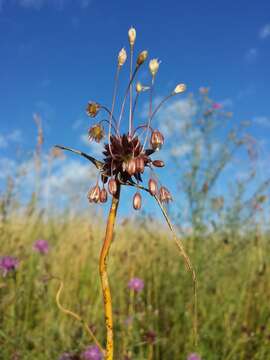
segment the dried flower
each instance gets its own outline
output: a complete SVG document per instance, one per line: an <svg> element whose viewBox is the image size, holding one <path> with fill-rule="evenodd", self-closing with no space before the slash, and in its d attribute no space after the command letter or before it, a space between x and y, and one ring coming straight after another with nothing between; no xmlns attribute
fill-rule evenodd
<svg viewBox="0 0 270 360"><path fill-rule="evenodd" d="M133 198L133 207L135 210L139 210L141 208L142 198L140 193L138 192L136 192Z"/></svg>
<svg viewBox="0 0 270 360"><path fill-rule="evenodd" d="M88 195L88 199L90 203L95 202L93 203L98 203L100 198L100 188L97 183L97 185L96 185L92 188L89 190Z"/></svg>
<svg viewBox="0 0 270 360"><path fill-rule="evenodd" d="M157 195L158 191L158 188L157 181L151 178L150 178L148 183L148 187L150 194L154 196Z"/></svg>
<svg viewBox="0 0 270 360"><path fill-rule="evenodd" d="M149 68L150 72L152 75L152 77L156 77L155 76L159 68L160 62L158 59L154 59L150 60L149 64Z"/></svg>
<svg viewBox="0 0 270 360"><path fill-rule="evenodd" d="M101 352L98 347L99 346L94 345L87 348L81 355L83 360L102 360L103 358L103 356Z"/></svg>
<svg viewBox="0 0 270 360"><path fill-rule="evenodd" d="M88 137L89 141L93 141L93 140L98 143L104 138L105 134L103 127L99 124L94 124L88 131Z"/></svg>
<svg viewBox="0 0 270 360"><path fill-rule="evenodd" d="M141 292L143 290L144 286L144 281L142 279L135 277L131 279L128 284L129 289L134 290L136 292Z"/></svg>
<svg viewBox="0 0 270 360"><path fill-rule="evenodd" d="M145 172L144 171L145 165L144 158L140 156L136 158L136 172L141 173Z"/></svg>
<svg viewBox="0 0 270 360"><path fill-rule="evenodd" d="M164 137L161 133L160 131L156 130L155 129L152 133L150 141L151 147L156 151L160 150L162 146L164 143Z"/></svg>
<svg viewBox="0 0 270 360"><path fill-rule="evenodd" d="M119 53L118 58L118 64L120 67L123 66L126 61L127 57L127 54L125 49L123 48L122 48Z"/></svg>
<svg viewBox="0 0 270 360"><path fill-rule="evenodd" d="M2 270L2 274L4 278L9 272L12 272L16 270L19 264L19 262L17 258L10 256L4 256L0 258L0 270Z"/></svg>
<svg viewBox="0 0 270 360"><path fill-rule="evenodd" d="M117 184L115 179L114 178L110 178L108 184L108 189L110 194L112 195L116 194L117 190Z"/></svg>
<svg viewBox="0 0 270 360"><path fill-rule="evenodd" d="M108 198L107 192L105 188L102 188L100 192L100 194L99 199L101 203L103 203L107 202L107 196Z"/></svg>
<svg viewBox="0 0 270 360"><path fill-rule="evenodd" d="M35 242L33 246L33 249L37 252L38 252L43 255L48 253L49 249L49 245L47 241L42 239L40 239L36 241Z"/></svg>
<svg viewBox="0 0 270 360"><path fill-rule="evenodd" d="M126 166L126 170L128 173L128 174L132 176L133 175L136 173L136 160L133 158L132 158L127 162Z"/></svg>
<svg viewBox="0 0 270 360"><path fill-rule="evenodd" d="M160 168L165 166L165 165L164 161L160 160L154 160L153 162L152 160L152 165L156 167L160 167Z"/></svg>
<svg viewBox="0 0 270 360"><path fill-rule="evenodd" d="M128 35L130 46L134 46L134 45L136 38L136 29L133 27L131 27L128 32Z"/></svg>
<svg viewBox="0 0 270 360"><path fill-rule="evenodd" d="M144 63L148 56L148 52L146 50L142 51L138 56L137 61L137 66L140 66Z"/></svg>
<svg viewBox="0 0 270 360"><path fill-rule="evenodd" d="M98 113L100 109L100 105L98 103L94 102L88 102L88 104L86 110L87 115L91 117L95 117Z"/></svg>
<svg viewBox="0 0 270 360"><path fill-rule="evenodd" d="M167 202L172 201L172 197L170 192L169 191L166 187L162 186L159 191L159 197L161 202L169 203Z"/></svg>
<svg viewBox="0 0 270 360"><path fill-rule="evenodd" d="M176 94L184 92L186 89L186 85L182 83L179 84L175 87L174 92Z"/></svg>

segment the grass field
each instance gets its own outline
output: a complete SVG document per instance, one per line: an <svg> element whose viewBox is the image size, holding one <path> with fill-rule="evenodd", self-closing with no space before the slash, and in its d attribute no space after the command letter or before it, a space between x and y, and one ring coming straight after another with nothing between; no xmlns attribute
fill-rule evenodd
<svg viewBox="0 0 270 360"><path fill-rule="evenodd" d="M113 297L116 348L116 359L141 359L184 360L190 353L197 352L204 360L266 360L270 358L270 321L269 242L265 236L251 234L247 237L226 240L215 237L204 239L184 239L186 248L197 271L198 283L198 303L199 343L196 349L193 342L192 319L193 296L191 276L186 270L172 240L166 230L150 221L142 220L138 223L131 222L120 225L116 232L109 261L109 268ZM105 338L102 300L98 272L98 257L105 227L101 221L82 218L66 219L62 217L45 223L40 216L35 215L28 218L10 218L1 225L1 254L15 256L20 260L16 270L1 278L0 289L0 358L5 360L14 359L58 359L63 352L79 353L93 343L80 324L57 308L55 297L59 287L59 280L50 277L54 276L63 279L65 286L60 300L64 306L82 315L88 321L101 343ZM33 250L33 243L40 238L48 240L49 251L45 256ZM144 282L143 291L135 292L128 287L129 279L139 276Z"/></svg>

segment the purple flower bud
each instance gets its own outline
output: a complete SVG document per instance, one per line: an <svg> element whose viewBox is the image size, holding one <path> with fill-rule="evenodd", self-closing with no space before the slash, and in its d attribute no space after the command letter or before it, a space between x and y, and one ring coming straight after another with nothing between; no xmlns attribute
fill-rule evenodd
<svg viewBox="0 0 270 360"><path fill-rule="evenodd" d="M2 274L4 278L9 272L14 271L15 271L19 264L19 260L14 257L10 256L4 256L0 258L0 269L2 270Z"/></svg>
<svg viewBox="0 0 270 360"><path fill-rule="evenodd" d="M141 208L142 198L140 193L138 192L136 192L133 198L133 207L135 210L139 210Z"/></svg>
<svg viewBox="0 0 270 360"><path fill-rule="evenodd" d="M160 189L159 193L159 197L161 202L164 202L168 203L168 202L173 200L170 192L169 191L166 187L162 186Z"/></svg>
<svg viewBox="0 0 270 360"><path fill-rule="evenodd" d="M99 201L100 193L100 188L97 183L94 187L89 190L88 195L88 199L91 204L92 202L97 203Z"/></svg>
<svg viewBox="0 0 270 360"><path fill-rule="evenodd" d="M37 252L38 252L43 255L48 253L49 249L49 245L47 241L42 239L40 239L36 241L35 242L33 246L33 249Z"/></svg>
<svg viewBox="0 0 270 360"><path fill-rule="evenodd" d="M148 188L150 192L150 194L154 196L155 195L158 193L158 188L157 181L151 178L150 177L148 184Z"/></svg>
<svg viewBox="0 0 270 360"><path fill-rule="evenodd" d="M145 166L143 157L140 156L136 158L136 172L143 173L144 171Z"/></svg>
<svg viewBox="0 0 270 360"><path fill-rule="evenodd" d="M200 356L199 355L195 353L192 353L188 355L187 360L202 360Z"/></svg>
<svg viewBox="0 0 270 360"><path fill-rule="evenodd" d="M153 162L152 160L152 165L156 167L164 167L165 165L164 161L160 160L154 160Z"/></svg>
<svg viewBox="0 0 270 360"><path fill-rule="evenodd" d="M98 347L99 346L94 345L89 347L82 353L82 359L85 360L102 360L103 358L103 356L101 352Z"/></svg>
<svg viewBox="0 0 270 360"><path fill-rule="evenodd" d="M152 149L157 150L157 151L161 149L161 148L164 143L164 137L158 130L154 130L152 133L151 137L150 142Z"/></svg>
<svg viewBox="0 0 270 360"><path fill-rule="evenodd" d="M108 188L109 192L111 195L115 195L117 191L117 184L115 179L114 178L110 178L109 182L108 183Z"/></svg>
<svg viewBox="0 0 270 360"><path fill-rule="evenodd" d="M100 192L100 194L99 199L101 203L105 203L107 200L107 192L105 188L102 188Z"/></svg>
<svg viewBox="0 0 270 360"><path fill-rule="evenodd" d="M136 173L136 160L133 158L132 158L128 161L127 165L126 170L128 173L128 174L132 176L133 175Z"/></svg>
<svg viewBox="0 0 270 360"><path fill-rule="evenodd" d="M136 291L134 292L139 292L143 290L144 286L144 281L142 279L135 277L133 278L129 281L128 286L130 289Z"/></svg>

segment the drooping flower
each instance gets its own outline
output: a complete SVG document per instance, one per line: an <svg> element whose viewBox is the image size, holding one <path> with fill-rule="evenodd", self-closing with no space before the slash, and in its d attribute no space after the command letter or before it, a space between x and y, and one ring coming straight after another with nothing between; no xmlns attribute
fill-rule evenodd
<svg viewBox="0 0 270 360"><path fill-rule="evenodd" d="M98 143L103 139L105 134L104 131L103 127L99 124L94 124L88 131L88 135L89 141L93 141L93 140Z"/></svg>
<svg viewBox="0 0 270 360"><path fill-rule="evenodd" d="M19 260L17 258L10 256L4 256L0 258L0 269L2 270L2 274L4 278L8 273L13 272L16 270L19 264Z"/></svg>
<svg viewBox="0 0 270 360"><path fill-rule="evenodd" d="M133 198L133 207L135 210L139 210L141 208L142 200L141 194L138 192L136 192Z"/></svg>
<svg viewBox="0 0 270 360"><path fill-rule="evenodd" d="M136 292L141 292L143 290L144 286L144 281L142 279L135 277L133 278L129 281L128 286L130 289L135 291Z"/></svg>
<svg viewBox="0 0 270 360"><path fill-rule="evenodd" d="M83 360L102 360L103 358L103 356L101 352L98 347L99 346L94 345L89 347L81 354Z"/></svg>
<svg viewBox="0 0 270 360"><path fill-rule="evenodd" d="M177 94L184 92L186 89L186 85L182 83L181 83L177 85L174 90L174 93Z"/></svg>
<svg viewBox="0 0 270 360"><path fill-rule="evenodd" d="M202 360L200 356L199 355L195 353L192 353L188 355L187 360Z"/></svg>
<svg viewBox="0 0 270 360"><path fill-rule="evenodd" d="M88 102L88 104L86 110L87 115L91 117L95 117L98 113L100 109L101 108L99 104L95 102Z"/></svg>
<svg viewBox="0 0 270 360"><path fill-rule="evenodd" d="M36 240L33 246L33 249L37 252L38 252L43 255L48 253L49 249L49 245L47 241L42 239L38 239L40 240Z"/></svg>

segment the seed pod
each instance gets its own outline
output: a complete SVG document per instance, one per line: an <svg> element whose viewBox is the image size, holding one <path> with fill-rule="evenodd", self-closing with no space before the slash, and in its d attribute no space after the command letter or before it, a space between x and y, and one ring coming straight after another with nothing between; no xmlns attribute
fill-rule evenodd
<svg viewBox="0 0 270 360"><path fill-rule="evenodd" d="M165 202L168 203L168 202L173 200L172 197L171 193L169 191L166 187L162 186L159 191L159 197L161 202Z"/></svg>
<svg viewBox="0 0 270 360"><path fill-rule="evenodd" d="M102 188L100 192L100 194L99 199L101 203L105 203L107 200L107 192L105 188Z"/></svg>
<svg viewBox="0 0 270 360"><path fill-rule="evenodd" d="M153 59L152 60L151 59L149 63L149 67L150 73L152 74L152 78L153 76L154 78L159 68L160 61L157 60L159 59Z"/></svg>
<svg viewBox="0 0 270 360"><path fill-rule="evenodd" d="M132 158L128 161L127 165L126 170L128 173L128 174L132 176L133 175L136 173L136 160L133 158Z"/></svg>
<svg viewBox="0 0 270 360"><path fill-rule="evenodd" d="M136 38L136 29L132 27L131 27L128 32L128 35L130 46L134 46L134 45Z"/></svg>
<svg viewBox="0 0 270 360"><path fill-rule="evenodd" d="M148 188L150 192L150 193L152 196L157 195L158 191L158 186L156 180L155 180L151 178L150 178L148 182Z"/></svg>
<svg viewBox="0 0 270 360"><path fill-rule="evenodd" d="M92 188L89 190L88 195L88 199L91 204L93 202L96 203L99 201L100 195L100 188L97 183L97 185L96 185Z"/></svg>
<svg viewBox="0 0 270 360"><path fill-rule="evenodd" d="M160 160L154 160L153 162L152 160L152 165L156 167L164 167L165 165L164 161Z"/></svg>
<svg viewBox="0 0 270 360"><path fill-rule="evenodd" d="M119 67L123 66L126 61L127 57L127 54L125 49L123 47L119 53L118 58L118 66L121 66Z"/></svg>
<svg viewBox="0 0 270 360"><path fill-rule="evenodd" d="M148 52L146 50L142 51L138 56L137 61L137 66L140 66L144 63L148 56Z"/></svg>
<svg viewBox="0 0 270 360"><path fill-rule="evenodd" d="M154 130L152 133L150 141L151 147L156 151L160 150L162 146L164 143L164 137L161 132L157 131L159 130Z"/></svg>
<svg viewBox="0 0 270 360"><path fill-rule="evenodd" d="M186 89L186 85L182 83L181 83L177 85L174 90L174 94L176 94L184 92Z"/></svg>
<svg viewBox="0 0 270 360"><path fill-rule="evenodd" d="M143 157L140 156L136 158L136 172L143 173L144 171L145 166Z"/></svg>
<svg viewBox="0 0 270 360"><path fill-rule="evenodd" d="M142 198L140 193L138 192L136 192L133 198L133 207L135 210L139 210L141 208Z"/></svg>
<svg viewBox="0 0 270 360"><path fill-rule="evenodd" d="M112 195L116 194L117 190L117 184L115 179L114 178L110 178L109 182L108 183L108 189L110 194Z"/></svg>

